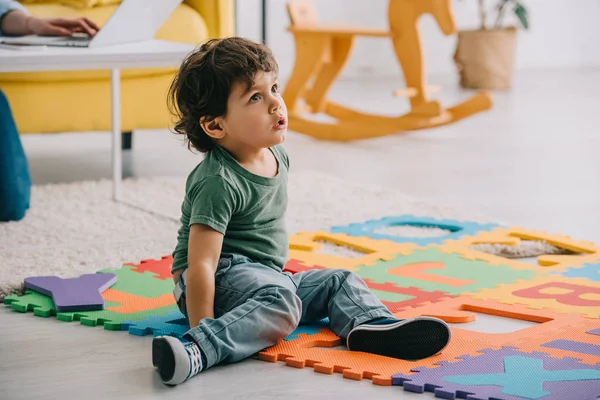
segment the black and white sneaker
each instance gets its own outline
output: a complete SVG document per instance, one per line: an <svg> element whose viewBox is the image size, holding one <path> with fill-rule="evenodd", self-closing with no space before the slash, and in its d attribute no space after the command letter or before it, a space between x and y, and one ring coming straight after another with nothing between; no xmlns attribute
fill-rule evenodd
<svg viewBox="0 0 600 400"><path fill-rule="evenodd" d="M200 349L196 343L191 341L170 336L158 336L153 339L152 348L152 358L153 364L157 369L164 384L169 385L178 385L195 375L203 369L202 358Z"/></svg>
<svg viewBox="0 0 600 400"><path fill-rule="evenodd" d="M347 346L349 350L364 352L411 361L423 359L434 355L442 351L449 343L451 334L448 325L440 319L422 316L417 318L401 320L385 318L356 326L349 334L347 338Z"/></svg>

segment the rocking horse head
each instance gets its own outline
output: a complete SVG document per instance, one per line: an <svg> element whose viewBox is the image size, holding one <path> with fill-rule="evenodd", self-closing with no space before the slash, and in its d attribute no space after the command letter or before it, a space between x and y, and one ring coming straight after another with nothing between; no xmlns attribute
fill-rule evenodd
<svg viewBox="0 0 600 400"><path fill-rule="evenodd" d="M453 34L456 30L455 21L451 9L451 0L425 0L427 1L420 0L419 3L430 3L429 7L429 11L434 17L443 33L447 35Z"/></svg>
<svg viewBox="0 0 600 400"><path fill-rule="evenodd" d="M412 23L417 21L421 14L430 13L435 19L444 35L449 35L455 33L456 27L451 7L451 0L389 0L389 17L392 30L413 29L415 28L401 27L396 24L401 24L409 22ZM405 18L398 18L397 14L404 14Z"/></svg>

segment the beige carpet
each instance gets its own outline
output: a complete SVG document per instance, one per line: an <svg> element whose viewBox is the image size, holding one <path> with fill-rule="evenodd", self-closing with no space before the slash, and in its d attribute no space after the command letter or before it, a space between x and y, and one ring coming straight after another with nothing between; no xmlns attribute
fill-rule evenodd
<svg viewBox="0 0 600 400"><path fill-rule="evenodd" d="M0 297L21 291L23 279L29 276L54 275L69 278L107 268L118 268L124 263L149 258L157 258L171 253L176 242L180 204L184 186L184 178L154 178L125 181L123 186L124 202L118 203L111 201L111 181L87 182L38 186L32 189L32 207L23 221L0 224ZM388 188L360 187L317 172L303 172L290 175L289 193L288 228L290 232L324 229L332 226L387 216L405 214L486 222L492 222L483 217L420 201ZM541 250L549 251L543 244L535 244L519 251L521 255L539 254ZM428 236L438 234L437 230L413 229L404 234Z"/></svg>

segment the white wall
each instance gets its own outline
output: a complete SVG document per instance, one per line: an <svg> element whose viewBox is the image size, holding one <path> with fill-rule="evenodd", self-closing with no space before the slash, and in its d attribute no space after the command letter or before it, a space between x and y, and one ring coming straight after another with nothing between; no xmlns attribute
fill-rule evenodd
<svg viewBox="0 0 600 400"><path fill-rule="evenodd" d="M516 68L563 67L600 66L600 26L597 22L600 11L600 0L523 0L530 12L530 31L519 31ZM387 28L387 10L388 0L314 0L321 21L348 23L383 28ZM382 76L397 76L401 71L389 40L360 38L356 43L353 53L343 73L347 77L375 74ZM429 74L455 74L455 69L452 59L455 46L456 36L444 37L431 16L425 15L419 23L422 37L427 70ZM286 0L268 0L269 11L268 24L268 43L275 53L280 64L282 78L288 77L294 62L294 45L292 37L285 29L289 24L286 8ZM261 36L261 0L238 0L238 35L259 41ZM477 27L478 17L475 0L453 0L453 9L457 25L461 30ZM490 7L497 2L488 0Z"/></svg>

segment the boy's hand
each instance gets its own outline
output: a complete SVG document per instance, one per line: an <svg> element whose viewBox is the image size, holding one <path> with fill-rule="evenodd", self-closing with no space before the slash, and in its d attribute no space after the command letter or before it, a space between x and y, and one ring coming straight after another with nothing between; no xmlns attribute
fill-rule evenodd
<svg viewBox="0 0 600 400"><path fill-rule="evenodd" d="M188 245L188 271L186 275L186 303L188 315L191 327L197 326L200 321L205 318L214 318L214 304L215 284L214 277L220 257L223 240L222 234L205 225L197 224L193 224L190 229Z"/></svg>

